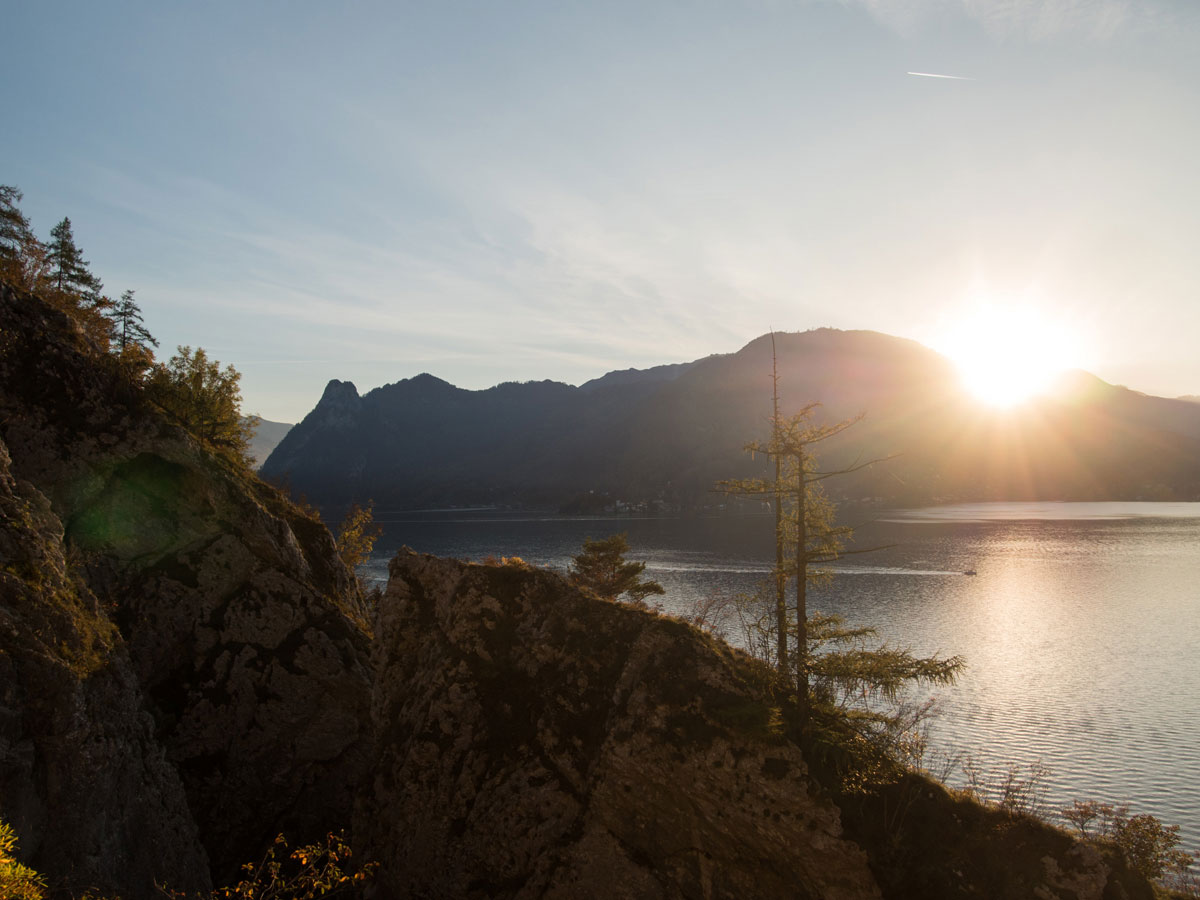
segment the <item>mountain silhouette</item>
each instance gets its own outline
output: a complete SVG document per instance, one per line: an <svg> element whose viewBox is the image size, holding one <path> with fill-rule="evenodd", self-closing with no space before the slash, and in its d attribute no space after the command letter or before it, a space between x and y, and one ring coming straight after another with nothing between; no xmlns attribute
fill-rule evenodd
<svg viewBox="0 0 1200 900"><path fill-rule="evenodd" d="M712 489L718 480L765 473L766 463L743 452L746 442L766 437L771 409L772 339L764 334L735 353L711 356L691 363L610 373L578 387L550 381L502 384L485 390L464 390L426 373L360 394L352 383L331 380L317 406L287 434L261 468L265 477L281 479L322 507L371 498L388 509L486 505L595 509L617 502L686 510L724 502ZM840 468L867 459L892 457L845 478L825 482L834 497L906 504L998 499L1200 499L1200 404L1145 395L1111 385L1085 372L1066 373L1052 392L1008 411L985 408L966 394L950 361L919 343L879 333L826 329L774 334L782 412L789 414L818 401L817 422L864 415L860 422L817 448L823 468Z"/></svg>

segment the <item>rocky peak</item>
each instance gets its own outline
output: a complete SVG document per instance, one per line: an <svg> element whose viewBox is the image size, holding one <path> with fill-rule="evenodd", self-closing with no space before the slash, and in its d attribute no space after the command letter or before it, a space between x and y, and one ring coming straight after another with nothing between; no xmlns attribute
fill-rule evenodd
<svg viewBox="0 0 1200 900"><path fill-rule="evenodd" d="M328 383L318 404L305 419L305 423L310 425L315 422L320 422L324 428L344 429L352 426L360 414L363 406L362 400L353 382L334 380Z"/></svg>
<svg viewBox="0 0 1200 900"><path fill-rule="evenodd" d="M333 379L327 383L319 403L329 406L339 406L352 407L360 400L360 396L353 382Z"/></svg>

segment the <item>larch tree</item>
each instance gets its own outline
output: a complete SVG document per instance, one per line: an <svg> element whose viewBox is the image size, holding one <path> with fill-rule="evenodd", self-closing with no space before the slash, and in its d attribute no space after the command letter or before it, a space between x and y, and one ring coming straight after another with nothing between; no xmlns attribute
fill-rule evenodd
<svg viewBox="0 0 1200 900"><path fill-rule="evenodd" d="M356 568L368 560L375 544L382 533L382 527L374 521L372 501L368 500L365 507L355 500L348 509L336 533L335 542L338 555L353 575L357 596L357 606L351 614L369 631L371 624L371 608L377 603L381 593L379 588L368 589Z"/></svg>
<svg viewBox="0 0 1200 900"><path fill-rule="evenodd" d="M826 705L858 704L856 714L867 727L892 727L898 721L872 706L877 699L895 703L906 683L952 683L964 666L961 658L921 658L886 645L871 650L863 642L876 636L873 628L848 628L840 617L809 612L809 587L832 577L827 565L851 554L867 553L883 548L846 549L854 529L836 522L836 506L825 496L821 482L832 477L851 474L883 460L862 461L828 471L819 470L812 446L839 435L862 419L861 415L833 423L818 423L813 418L821 404L811 402L789 417L780 413L777 356L772 332L772 412L769 438L745 445L752 455L765 455L772 463L774 477L722 481L716 487L727 494L770 498L775 516L775 563L771 580L771 600L758 596L745 599L754 606L770 603L773 615L751 619L755 632L750 643L761 649L773 646L770 661L794 688L800 729L806 727L814 694ZM794 587L790 598L787 592L789 583Z"/></svg>

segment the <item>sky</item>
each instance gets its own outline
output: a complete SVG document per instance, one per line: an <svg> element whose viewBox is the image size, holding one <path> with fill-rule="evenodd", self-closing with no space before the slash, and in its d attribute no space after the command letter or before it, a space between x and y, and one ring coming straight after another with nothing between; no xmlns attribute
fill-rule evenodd
<svg viewBox="0 0 1200 900"><path fill-rule="evenodd" d="M884 331L951 351L973 308L1022 309L1022 321L1060 337L1064 362L1149 394L1200 394L1200 4L1190 0L718 0L606 2L305 2L112 3L0 0L7 37L0 65L6 108L0 180L24 191L22 207L43 239L63 216L112 297L132 288L165 356L177 345L199 346L241 371L245 410L276 421L299 422L334 377L366 390L426 371L467 389L542 378L577 384L607 372L731 353L765 331L830 327Z"/></svg>

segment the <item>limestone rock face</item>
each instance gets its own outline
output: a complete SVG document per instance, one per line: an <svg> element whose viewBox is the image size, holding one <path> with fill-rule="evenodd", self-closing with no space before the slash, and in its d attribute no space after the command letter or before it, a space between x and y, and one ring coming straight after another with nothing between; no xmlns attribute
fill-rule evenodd
<svg viewBox="0 0 1200 900"><path fill-rule="evenodd" d="M67 317L30 296L4 288L0 295L0 436L10 448L13 474L39 488L64 528L66 543L82 557L87 583L118 625L159 743L182 781L216 880L224 881L282 830L292 841L313 838L350 823L354 790L368 761L369 651L354 577L339 560L329 531L284 501L241 466L216 456L164 419L111 359L94 351Z"/></svg>
<svg viewBox="0 0 1200 900"><path fill-rule="evenodd" d="M62 527L46 499L30 485L13 480L6 446L0 441L0 814L19 834L21 855L50 876L52 889L75 893L92 887L134 899L153 896L154 880L191 893L209 887L208 861L198 839L181 782L159 747L123 642L86 585L63 556Z"/></svg>
<svg viewBox="0 0 1200 900"><path fill-rule="evenodd" d="M378 751L374 774L356 813L356 839L383 865L382 889L394 897L867 898L880 896L863 851L842 837L837 809L815 794L797 747L772 736L770 713L746 682L746 663L684 624L583 595L551 573L508 566L480 566L403 552L391 564L391 579L377 614L376 683L372 708Z"/></svg>
<svg viewBox="0 0 1200 900"><path fill-rule="evenodd" d="M239 864L256 855L265 841L282 831L295 840L310 839L350 823L354 786L363 777L368 757L368 678L366 638L302 569L293 569L249 536L226 526L187 546L175 547L150 567L111 569L113 590L124 598L117 614L157 723L159 738L183 779L218 879L231 878Z"/></svg>

